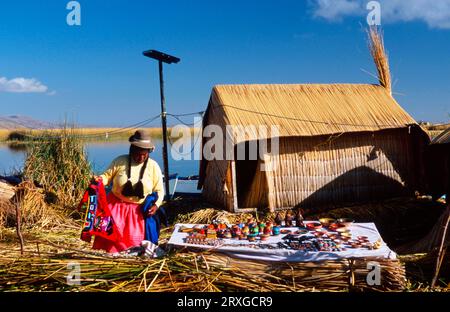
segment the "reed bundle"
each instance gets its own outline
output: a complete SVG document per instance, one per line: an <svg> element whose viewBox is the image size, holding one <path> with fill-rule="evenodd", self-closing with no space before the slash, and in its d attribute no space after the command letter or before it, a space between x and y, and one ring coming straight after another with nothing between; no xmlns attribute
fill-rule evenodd
<svg viewBox="0 0 450 312"><path fill-rule="evenodd" d="M431 230L426 236L419 240L411 243L402 247L401 250L406 253L430 252L438 248L442 244L446 249L450 244L450 232L446 226L446 223L450 215L450 205L448 205ZM445 239L443 243L442 241L444 235L444 231L446 231Z"/></svg>
<svg viewBox="0 0 450 312"><path fill-rule="evenodd" d="M238 270L245 274L257 276L271 284L280 283L285 283L291 287L291 290L298 290L313 289L333 291L352 290L378 290L391 291L403 289L405 280L405 272L403 267L398 260L378 259L348 259L322 262L294 263L253 261L231 258L218 254L209 254L207 258L209 265L234 270ZM375 261L380 264L383 277L380 288L367 285L366 278L369 272L366 264L371 261Z"/></svg>
<svg viewBox="0 0 450 312"><path fill-rule="evenodd" d="M369 28L368 32L369 42L369 49L375 64L378 73L378 77L380 85L386 88L390 94L391 92L392 94L391 77L388 57L385 51L384 45L384 41L383 36L379 29L375 26Z"/></svg>
<svg viewBox="0 0 450 312"><path fill-rule="evenodd" d="M32 183L28 181L25 181L18 186L16 196L14 200L15 204L20 206L22 217L22 225L30 227L37 227L45 229L48 228L52 228L60 226L70 221L62 209L55 205L51 205L46 202L45 193L43 190L37 187Z"/></svg>
<svg viewBox="0 0 450 312"><path fill-rule="evenodd" d="M175 223L200 224L208 224L215 220L219 220L222 222L230 224L234 224L241 221L245 222L249 218L254 216L248 213L231 213L223 210L208 208L182 215L180 215L176 218Z"/></svg>
<svg viewBox="0 0 450 312"><path fill-rule="evenodd" d="M14 208L13 204L9 201L4 200L0 200L0 240L4 240L4 233L7 225L10 221Z"/></svg>
<svg viewBox="0 0 450 312"><path fill-rule="evenodd" d="M0 200L4 200L6 201L10 199L14 196L15 192L15 187L1 180L0 181Z"/></svg>
<svg viewBox="0 0 450 312"><path fill-rule="evenodd" d="M407 274L407 276L410 286L407 287L416 290L421 290L425 291L430 290L430 282L435 272L437 255L437 251L427 253L413 254L401 256L399 257L403 264L404 263ZM450 291L450 250L447 250L443 257L443 263L442 263L438 281L436 282L437 289L444 288L440 290Z"/></svg>
<svg viewBox="0 0 450 312"><path fill-rule="evenodd" d="M64 129L59 131L57 137L53 137L49 134L33 142L28 151L24 169L24 176L30 180L36 182L41 185L48 194L52 194L56 197L56 201L60 206L73 208L79 201L84 191L88 184L91 173L91 168L84 151L82 142L74 136L71 129Z"/></svg>
<svg viewBox="0 0 450 312"><path fill-rule="evenodd" d="M24 228L29 228L50 229L65 226L73 221L67 217L67 213L63 209L56 205L47 204L45 197L45 193L42 189L37 187L33 183L26 181L19 184L16 188L16 195L9 201L0 201L0 228L15 226L17 221L16 214L16 206L19 206L21 213L21 226Z"/></svg>

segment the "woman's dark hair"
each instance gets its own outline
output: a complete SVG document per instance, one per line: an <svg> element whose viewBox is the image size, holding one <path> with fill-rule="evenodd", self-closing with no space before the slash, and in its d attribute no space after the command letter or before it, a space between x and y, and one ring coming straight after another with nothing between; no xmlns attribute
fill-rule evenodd
<svg viewBox="0 0 450 312"><path fill-rule="evenodd" d="M124 186L122 190L122 195L127 196L136 196L141 199L144 198L144 194L142 179L147 165L148 159L148 157L145 161L140 171L139 180L134 186L134 188L130 180L131 176L131 157L132 153L136 152L145 151L150 152L150 149L145 149L132 145L131 144L128 159L128 165L127 172L128 180Z"/></svg>

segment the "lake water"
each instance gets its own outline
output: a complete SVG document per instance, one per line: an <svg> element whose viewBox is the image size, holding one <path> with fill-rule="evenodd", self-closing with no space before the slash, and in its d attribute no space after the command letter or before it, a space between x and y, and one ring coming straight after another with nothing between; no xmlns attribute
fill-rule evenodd
<svg viewBox="0 0 450 312"><path fill-rule="evenodd" d="M102 173L108 166L114 158L120 155L129 153L129 141L116 142L92 142L84 144L88 159L91 163L93 170L96 174ZM0 144L0 174L7 175L19 170L23 168L24 161L26 156L25 150L13 148L5 144ZM169 174L178 173L179 176L185 176L198 175L199 169L199 160L181 160L177 161L172 158L169 144ZM154 142L155 146L155 151L149 156L158 163L163 171L162 147L163 143L161 139ZM179 181L178 191L187 192L194 191L193 185L187 185L188 183ZM192 155L191 159L195 158Z"/></svg>

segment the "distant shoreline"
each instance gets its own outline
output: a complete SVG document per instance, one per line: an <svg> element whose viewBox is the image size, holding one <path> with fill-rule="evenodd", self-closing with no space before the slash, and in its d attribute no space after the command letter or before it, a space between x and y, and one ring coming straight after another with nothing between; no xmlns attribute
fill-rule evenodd
<svg viewBox="0 0 450 312"><path fill-rule="evenodd" d="M84 141L113 141L127 139L136 131L136 129L120 128L108 128L67 128L66 130L72 135L77 136ZM54 129L35 129L31 130L27 129L0 129L0 143L24 143L31 142L35 139L49 137L49 138L59 135L64 129L62 128ZM162 139L162 127L156 127L146 128L142 128L143 129L148 132L153 139ZM199 128L190 128L191 132L192 133L201 129ZM172 130L172 127L168 127L168 133L170 134Z"/></svg>

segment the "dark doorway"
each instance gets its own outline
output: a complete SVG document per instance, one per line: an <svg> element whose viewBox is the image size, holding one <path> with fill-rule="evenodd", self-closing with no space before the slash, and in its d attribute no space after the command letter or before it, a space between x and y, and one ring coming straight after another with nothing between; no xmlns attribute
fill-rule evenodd
<svg viewBox="0 0 450 312"><path fill-rule="evenodd" d="M249 142L244 142L237 145L235 149L236 169L236 179L237 189L238 207L244 207L244 201L250 189L255 176L258 163L258 159L254 159L256 154L250 155L250 146ZM238 158L237 151L238 148L245 148L245 158L241 159L242 157Z"/></svg>

